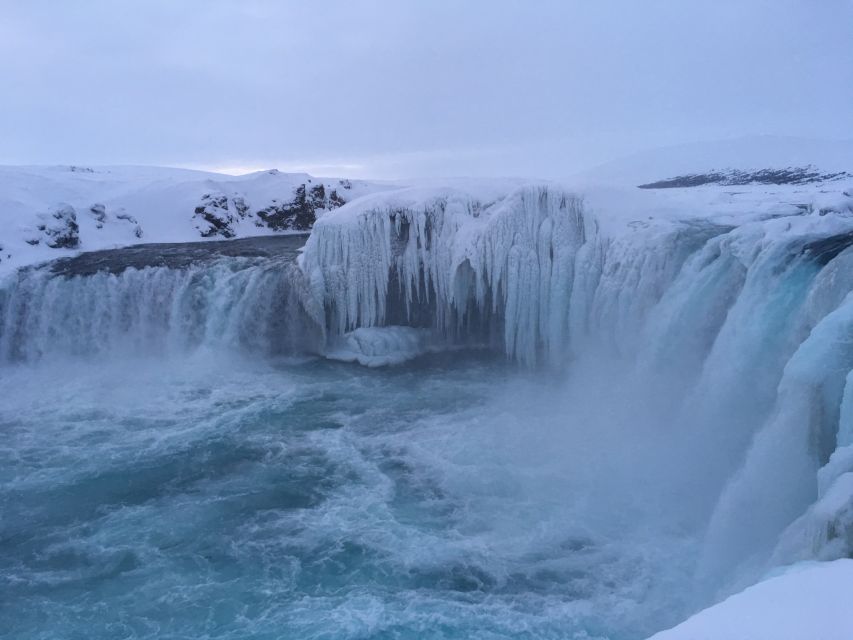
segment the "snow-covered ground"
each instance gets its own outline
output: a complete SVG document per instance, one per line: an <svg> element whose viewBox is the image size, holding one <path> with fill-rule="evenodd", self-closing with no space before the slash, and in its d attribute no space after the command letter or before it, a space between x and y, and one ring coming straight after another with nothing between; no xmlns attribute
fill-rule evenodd
<svg viewBox="0 0 853 640"><path fill-rule="evenodd" d="M673 628L655 635L649 640L848 640L853 637L853 614L851 610L851 595L853 591L853 559L840 559L832 562L795 565L699 613Z"/></svg>
<svg viewBox="0 0 853 640"><path fill-rule="evenodd" d="M308 231L325 212L368 193L387 188L381 185L346 179L320 179L304 174L286 174L273 170L237 176L182 169L150 167L81 167L77 166L25 167L2 166L0 170L0 275L24 265L87 251L151 242L180 242Z"/></svg>

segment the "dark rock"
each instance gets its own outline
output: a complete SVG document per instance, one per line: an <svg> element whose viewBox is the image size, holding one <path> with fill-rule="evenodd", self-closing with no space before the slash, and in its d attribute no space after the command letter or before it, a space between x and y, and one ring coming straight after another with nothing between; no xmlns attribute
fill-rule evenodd
<svg viewBox="0 0 853 640"><path fill-rule="evenodd" d="M96 227L99 229L103 228L104 223L106 220L106 210L105 205L99 203L95 203L90 207L89 211L90 213L96 221Z"/></svg>
<svg viewBox="0 0 853 640"><path fill-rule="evenodd" d="M232 202L237 213L241 218L245 218L249 213L249 205L245 202L244 198L236 195L232 198Z"/></svg>
<svg viewBox="0 0 853 640"><path fill-rule="evenodd" d="M137 224L137 220L132 216L128 214L122 210L115 214L116 219L126 221L132 224Z"/></svg>
<svg viewBox="0 0 853 640"><path fill-rule="evenodd" d="M802 185L836 180L853 177L853 175L846 172L822 173L812 166L804 167L791 167L783 169L765 169L757 171L746 171L736 170L716 171L700 174L688 174L637 186L642 189L686 188L712 184L716 184L724 186L743 186L753 184L780 185Z"/></svg>
<svg viewBox="0 0 853 640"><path fill-rule="evenodd" d="M69 205L60 205L46 218L44 223L38 225L37 229L44 234L48 246L52 248L77 248L79 244L79 229L74 208ZM31 244L37 244L37 242L27 241Z"/></svg>
<svg viewBox="0 0 853 640"><path fill-rule="evenodd" d="M90 207L89 211L97 221L103 223L106 218L106 209L104 204L99 203L95 203Z"/></svg>
<svg viewBox="0 0 853 640"><path fill-rule="evenodd" d="M323 184L319 184L312 187L309 193L311 206L315 209L326 209L326 198L325 189Z"/></svg>
<svg viewBox="0 0 853 640"><path fill-rule="evenodd" d="M272 230L296 230L305 231L310 230L316 220L315 207L307 198L305 184L297 186L293 200L287 203L273 204L257 212L258 217Z"/></svg>
<svg viewBox="0 0 853 640"><path fill-rule="evenodd" d="M343 205L346 201L334 190L327 194L326 187L321 183L308 188L306 184L301 184L295 189L293 199L288 202L280 202L274 198L271 205L257 211L257 215L260 220L255 222L257 226L266 226L274 230L291 230L306 231L312 228L317 216L317 211L331 210Z"/></svg>
<svg viewBox="0 0 853 640"><path fill-rule="evenodd" d="M232 226L236 219L230 212L228 198L223 194L205 194L202 198L201 204L195 207L193 217L200 219L204 224L197 225L202 237L220 236L226 238L231 238L236 236Z"/></svg>
<svg viewBox="0 0 853 640"><path fill-rule="evenodd" d="M810 258L821 265L826 265L840 253L853 245L853 232L846 232L807 243L803 249L803 254Z"/></svg>
<svg viewBox="0 0 853 640"><path fill-rule="evenodd" d="M336 190L332 190L329 196L329 200L327 208L330 210L341 206L345 204L346 202L337 192Z"/></svg>
<svg viewBox="0 0 853 640"><path fill-rule="evenodd" d="M254 211L244 197L235 193L229 197L222 194L205 194L194 210L193 217L198 220L197 226L202 237L220 236L226 238L234 237L236 233L233 224L242 220L251 219L256 227L267 228L276 231L309 231L316 221L318 211L331 210L343 205L346 201L335 189L329 192L323 183L311 183L310 180L296 186L290 200L283 198L272 198L267 206Z"/></svg>

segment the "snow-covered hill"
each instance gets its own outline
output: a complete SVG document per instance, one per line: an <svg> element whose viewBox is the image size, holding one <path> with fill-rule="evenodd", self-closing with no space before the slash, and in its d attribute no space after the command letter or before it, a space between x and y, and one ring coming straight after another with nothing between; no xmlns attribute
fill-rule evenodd
<svg viewBox="0 0 853 640"><path fill-rule="evenodd" d="M424 202L451 192L464 193L488 205L526 184L524 180L442 180L384 183L283 173L273 170L237 176L184 169L152 167L22 167L0 166L0 274L28 264L86 251L150 242L178 242L309 231L326 212L342 207L351 212L411 199L413 186ZM801 211L850 211L853 207L853 142L828 143L790 138L761 137L658 149L612 162L567 179L560 187L584 196L588 207L601 211L600 223L617 232L648 225L650 220L716 217L737 222L751 217L773 215L795 208Z"/></svg>
<svg viewBox="0 0 853 640"><path fill-rule="evenodd" d="M95 167L58 166L54 167L0 167L0 273L19 266L80 252L146 242L177 242L308 231L319 216L360 196L386 187L361 181L315 178L306 174L286 174L274 170L238 176L179 169L148 167Z"/></svg>
<svg viewBox="0 0 853 640"><path fill-rule="evenodd" d="M613 160L576 175L577 181L589 184L636 186L669 179L680 175L735 171L751 173L763 170L781 170L793 167L812 167L822 175L842 172L853 173L853 141L827 141L783 136L753 136L726 140L691 143L648 150Z"/></svg>

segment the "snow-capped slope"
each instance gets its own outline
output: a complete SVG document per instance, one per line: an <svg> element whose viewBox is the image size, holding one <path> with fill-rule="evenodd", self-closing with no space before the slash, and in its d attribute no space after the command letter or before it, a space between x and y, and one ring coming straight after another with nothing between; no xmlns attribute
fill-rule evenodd
<svg viewBox="0 0 853 640"><path fill-rule="evenodd" d="M637 186L689 174L700 174L716 171L730 171L753 172L770 169L780 170L792 167L813 167L821 173L853 172L853 141L827 141L781 136L755 136L725 140L691 143L648 150L608 162L578 174L574 180L586 184Z"/></svg>
<svg viewBox="0 0 853 640"><path fill-rule="evenodd" d="M809 563L789 568L786 572L761 582L699 613L673 628L655 635L649 640L848 640L853 637L853 621L850 599L853 588L853 559L842 559L826 563Z"/></svg>
<svg viewBox="0 0 853 640"><path fill-rule="evenodd" d="M274 170L241 176L236 176L181 169L146 167L94 167L59 166L55 167L0 167L0 273L16 267L78 252L146 242L179 242L213 238L218 239L276 233L309 231L317 217L359 196L386 187L361 181L315 178L306 174L285 174Z"/></svg>

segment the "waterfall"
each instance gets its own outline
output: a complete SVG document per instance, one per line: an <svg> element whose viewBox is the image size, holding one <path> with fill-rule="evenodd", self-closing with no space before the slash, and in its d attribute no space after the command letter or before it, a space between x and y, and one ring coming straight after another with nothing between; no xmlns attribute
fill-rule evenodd
<svg viewBox="0 0 853 640"><path fill-rule="evenodd" d="M0 362L28 361L71 356L91 357L110 354L180 355L202 348L239 350L258 355L281 355L318 351L324 332L305 303L292 260L263 257L214 256L206 261L164 266L139 266L79 273L59 265L19 270L0 289Z"/></svg>
<svg viewBox="0 0 853 640"><path fill-rule="evenodd" d="M708 530L698 572L703 588L724 592L755 579L771 566L774 546L785 530L818 499L818 476L841 441L849 443L853 326L849 294L853 289L853 220L843 215L756 215L734 225L689 217L660 224L635 223L627 233L611 234L604 228L608 212L590 211L579 197L546 187L521 189L503 199L486 203L452 193L419 201L417 194L385 208L372 206L331 215L318 224L301 261L315 295L328 310L330 334L386 324L390 306L405 306L404 320L413 318L411 310L427 304L434 328L448 337L452 328L474 326L468 320L486 312L501 330L495 346L524 365L545 363L584 377L592 362L615 358L624 369L611 380L613 385L633 386L643 393L672 396L667 421L696 454L679 490L686 514ZM853 553L853 534L845 545L835 542L835 553Z"/></svg>
<svg viewBox="0 0 853 640"><path fill-rule="evenodd" d="M22 270L0 285L0 363L116 353L180 355L198 349L232 349L260 357L297 353L338 354L343 340L383 362L398 362L423 347L489 346L522 365L567 373L570 381L589 375L591 363L607 360L618 364L609 384L662 400L668 431L694 452L689 461L672 460L691 467L678 488L688 520L707 534L698 573L710 591L753 579L782 558L853 553L853 535L845 542L846 510L815 507L853 469L853 268L853 220L840 214L767 216L723 223L686 215L659 223L640 220L615 234L607 212L591 208L579 196L546 186L533 186L488 199L457 191L409 190L327 214L317 224L298 260L267 255L225 255L173 264L140 264L83 272L47 266ZM370 350L404 345L405 357ZM347 352L341 359L365 361L356 353Z"/></svg>

